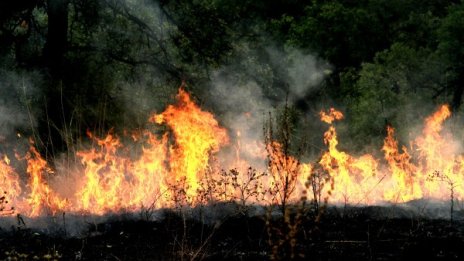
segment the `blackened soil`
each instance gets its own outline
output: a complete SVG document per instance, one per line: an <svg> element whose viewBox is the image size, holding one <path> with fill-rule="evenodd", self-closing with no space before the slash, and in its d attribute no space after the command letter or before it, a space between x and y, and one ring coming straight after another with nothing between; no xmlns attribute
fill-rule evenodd
<svg viewBox="0 0 464 261"><path fill-rule="evenodd" d="M318 222L312 213L290 214L285 218L278 214L246 215L242 214L228 215L216 220L189 217L178 212L167 211L155 221L149 221L138 219L111 220L98 224L89 224L82 228L82 236L67 236L66 232L47 234L23 226L4 228L0 231L0 260L31 260L35 259L62 260L269 260L273 258L287 260L293 259L298 260L464 260L464 224L461 220L451 222L446 219L430 219L422 217L396 217L382 216L373 208L355 208L348 210L333 209L325 211Z"/></svg>

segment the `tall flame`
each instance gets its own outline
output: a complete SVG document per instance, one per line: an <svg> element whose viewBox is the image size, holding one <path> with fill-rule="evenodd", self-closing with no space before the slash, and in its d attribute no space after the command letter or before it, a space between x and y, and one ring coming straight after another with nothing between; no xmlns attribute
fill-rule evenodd
<svg viewBox="0 0 464 261"><path fill-rule="evenodd" d="M448 105L441 105L439 109L425 120L425 124L422 135L416 139L415 144L419 153L418 158L422 182L426 191L425 196L429 197L440 198L440 196L448 193L449 188L432 180L426 179L435 173L438 173L448 181L454 187L456 194L460 197L464 196L464 190L460 184L464 181L463 177L464 173L462 167L462 156L458 155L458 147L452 138L451 133L443 131L443 123L452 115Z"/></svg>
<svg viewBox="0 0 464 261"><path fill-rule="evenodd" d="M29 151L26 155L27 163L27 172L29 175L29 182L30 192L26 200L30 207L29 215L34 217L49 212L53 214L59 209L63 209L66 205L66 200L60 198L48 185L45 179L49 175L53 173L53 172L48 166L47 162L42 158L40 154L35 148L31 139L31 145Z"/></svg>
<svg viewBox="0 0 464 261"><path fill-rule="evenodd" d="M124 191L125 171L128 162L126 158L117 156L117 150L122 146L119 139L110 134L103 139L99 139L88 133L89 137L96 140L99 150L93 148L87 151L81 151L77 152L77 156L81 158L81 161L85 168L84 171L85 176L84 181L84 186L76 194L76 198L80 199L77 207L85 211L90 211L94 213L101 214L106 211L113 210L117 211L124 207L125 198L127 191Z"/></svg>
<svg viewBox="0 0 464 261"><path fill-rule="evenodd" d="M343 113L332 108L328 113L322 111L320 114L322 121L331 124L329 128L324 134L324 142L328 147L328 151L323 154L319 164L328 172L331 179L332 187L331 197L337 201L346 202L369 202L373 201L369 190L373 188L376 176L377 162L371 155L364 155L358 158L353 157L345 152L341 151L337 148L338 142L336 130L332 123L336 120L343 119Z"/></svg>
<svg viewBox="0 0 464 261"><path fill-rule="evenodd" d="M416 176L418 168L411 162L411 157L406 147L402 146L402 152L399 152L398 147L398 143L394 137L395 130L391 126L387 126L387 137L385 138L382 150L384 151L385 158L388 163L389 168L391 172L391 178L392 184L391 188L385 190L384 197L387 200L397 202L403 202L423 197L420 184L416 182L417 178Z"/></svg>
<svg viewBox="0 0 464 261"><path fill-rule="evenodd" d="M196 104L192 102L189 95L181 88L177 96L178 101L176 105L169 105L164 112L153 116L150 120L159 124L167 124L173 131L176 143L170 147L170 173L172 174L168 179L168 183L175 184L185 177L188 185L186 189L187 196L194 197L199 187L199 181L208 167L209 155L218 151L220 147L228 143L228 138L226 130L220 126L212 114L201 110Z"/></svg>
<svg viewBox="0 0 464 261"><path fill-rule="evenodd" d="M30 216L51 215L61 211L102 215L109 212L136 211L145 208L173 207L177 204L198 204L204 202L205 195L210 200L237 201L241 204L255 203L260 204L274 203L285 204L301 200L316 200L329 199L332 203L373 204L384 201L391 202L402 202L422 198L436 198L442 200L449 200L451 188L455 199L462 199L464 195L464 156L448 131L443 126L452 113L447 105L440 106L437 111L425 119L422 133L412 141L410 147L400 146L393 127L388 126L382 148L383 158L377 159L374 154L352 155L340 149L336 126L336 122L343 119L343 113L333 108L319 113L320 120L329 125L322 138L327 148L321 152L319 160L312 162L302 162L281 144L273 140L266 142L243 140L241 130L235 130L234 142L230 142L225 128L221 127L213 115L197 106L184 89L180 87L175 104L167 106L164 111L149 118L149 128L132 133L132 139L110 133L101 138L88 131L92 145L77 152L76 156L81 161L71 176L77 180L64 177L66 184L54 181L55 172L41 156L31 140L27 154L16 159L26 161L26 172L23 177L10 165L10 161L5 154L0 161L0 192L5 193L0 198L0 215L19 213ZM267 167L256 168L247 160L251 156L268 162ZM56 192L56 186L70 186L71 193L65 197ZM227 168L223 169L216 162L227 162ZM216 157L225 155L228 160L216 161ZM7 201L13 208L5 207Z"/></svg>

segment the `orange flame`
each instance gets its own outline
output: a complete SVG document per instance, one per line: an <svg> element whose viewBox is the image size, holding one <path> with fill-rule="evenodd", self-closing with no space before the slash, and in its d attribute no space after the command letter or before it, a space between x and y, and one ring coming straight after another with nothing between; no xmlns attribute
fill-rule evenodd
<svg viewBox="0 0 464 261"><path fill-rule="evenodd" d="M63 209L66 205L66 200L60 199L56 193L52 191L44 179L44 177L54 172L48 167L47 163L33 145L32 139L30 141L31 145L29 151L26 155L27 163L27 170L26 170L30 177L29 181L30 193L27 198L27 203L29 204L30 208L29 216L36 217L48 211L52 214L56 213L57 210Z"/></svg>
<svg viewBox="0 0 464 261"><path fill-rule="evenodd" d="M151 122L168 125L174 133L175 144L169 145L169 134L164 134L161 139L147 130L143 134L147 143L142 147L142 152L138 160L132 160L121 152L123 145L117 137L110 135L103 139L98 139L89 133L90 137L95 140L99 148L77 152L84 167L85 176L83 186L75 195L78 200L76 210L99 214L111 211L133 210L138 208L142 205L147 207L154 206L158 207L162 206L161 196L172 199L178 191L172 191L173 188L183 190L192 203L196 196L200 181L209 165L210 154L218 151L221 146L227 143L228 139L225 129L221 128L218 123L210 113L203 111L191 101L189 95L181 88L177 96L178 104L168 106L163 113L154 115L150 118ZM134 140L141 140L138 136L133 136ZM182 182L182 188L178 187Z"/></svg>
<svg viewBox="0 0 464 261"><path fill-rule="evenodd" d="M414 176L417 172L417 167L411 163L411 157L408 152L406 147L402 146L402 154L398 150L398 144L394 137L395 130L389 126L387 128L387 136L384 141L383 149L390 171L391 171L392 187L384 192L384 198L387 200L397 202L403 202L423 197L420 185L414 180L416 180Z"/></svg>
<svg viewBox="0 0 464 261"><path fill-rule="evenodd" d="M3 203L7 206L0 206L3 207L2 211L6 211L8 213L13 212L13 207L19 203L17 199L21 193L20 181L18 176L16 172L9 166L10 162L9 158L4 154L3 159L4 160L0 160L0 191L1 195L5 197Z"/></svg>
<svg viewBox="0 0 464 261"><path fill-rule="evenodd" d="M119 139L110 134L103 139L95 138L89 131L88 135L96 141L99 147L99 151L94 148L87 151L81 151L77 152L77 156L81 158L81 161L84 166L84 186L76 194L76 198L80 199L77 208L97 214L102 214L106 211L114 210L119 211L123 206L125 192L122 185L125 180L125 168L128 162L125 158L117 156L117 151L121 146Z"/></svg>
<svg viewBox="0 0 464 261"><path fill-rule="evenodd" d="M377 161L370 155L365 155L358 158L353 157L345 152L338 150L337 146L338 144L337 134L334 126L332 124L324 134L324 142L328 147L328 151L323 154L319 164L328 172L331 179L331 198L341 202L369 202L373 201L369 191L373 186L376 177ZM343 114L335 109L331 108L329 113L320 112L321 120L330 124L335 120L343 119Z"/></svg>
<svg viewBox="0 0 464 261"><path fill-rule="evenodd" d="M220 126L212 114L202 111L196 104L192 102L188 94L181 88L177 96L178 103L175 105L169 105L163 113L153 116L151 121L161 124L166 123L172 130L175 137L176 144L170 148L170 163L171 174L167 181L168 183L173 184L179 182L181 178L185 178L187 183L186 194L190 197L194 197L199 187L199 181L208 167L209 154L217 152L220 147L228 143L228 138L226 130Z"/></svg>
<svg viewBox="0 0 464 261"><path fill-rule="evenodd" d="M0 162L0 189L7 192L6 196L16 212L33 217L65 211L95 214L123 211L137 211L143 208L171 207L177 204L198 204L204 202L203 195L208 194L208 200L238 201L242 204L257 203L291 203L301 199L309 201L309 196L319 197L318 201L328 198L332 203L371 204L383 201L402 202L422 198L435 198L449 201L449 189L453 189L455 199L462 199L464 195L464 156L443 125L452 113L447 105L440 106L436 112L426 118L421 135L414 139L410 147L400 146L395 137L395 130L389 126L381 150L384 155L383 159L376 159L375 154L353 155L340 149L335 122L345 116L334 108L319 113L321 121L329 125L322 138L327 147L321 154L320 159L314 162L302 162L288 151L283 145L271 140L265 146L263 142L249 140L247 131L235 130L234 144L230 145L226 129L221 126L211 113L202 110L192 100L186 91L181 88L176 97L177 103L168 106L162 113L153 115L148 119L155 131L143 130L133 135L130 142L111 133L101 138L87 132L94 145L76 153L81 163L75 172L76 182L66 183L72 188L68 199L59 195L52 187L63 185L52 179L56 175L31 142L25 157L17 159L27 161L27 184L23 185L20 177L5 155ZM249 161L250 155L265 162L263 153L267 154L268 166L257 170ZM225 155L228 169L224 170L216 164L215 157L220 152L229 151L230 155ZM165 126L168 130L161 134Z"/></svg>
<svg viewBox="0 0 464 261"><path fill-rule="evenodd" d="M322 111L319 113L321 121L326 122L324 123L332 124L335 120L339 120L343 119L344 116L342 112L335 110L337 109L331 108L330 109L328 113Z"/></svg>
<svg viewBox="0 0 464 261"><path fill-rule="evenodd" d="M415 144L419 153L418 157L421 176L421 185L423 185L427 197L439 198L447 194L448 189L438 182L426 179L436 172L440 174L456 187L456 194L460 197L464 196L462 186L455 186L463 183L462 157L458 155L458 149L450 133L443 131L443 125L446 119L452 115L448 105L442 105L439 109L425 120L425 124L422 135L415 140Z"/></svg>
<svg viewBox="0 0 464 261"><path fill-rule="evenodd" d="M299 176L302 170L300 170L300 162L296 159L288 154L282 147L282 145L274 141L268 144L269 161L269 171L271 175L272 179L270 185L274 191L272 192L275 196L272 201L275 203L280 204L287 203L284 201L291 199L294 192L298 186L298 182L300 181Z"/></svg>

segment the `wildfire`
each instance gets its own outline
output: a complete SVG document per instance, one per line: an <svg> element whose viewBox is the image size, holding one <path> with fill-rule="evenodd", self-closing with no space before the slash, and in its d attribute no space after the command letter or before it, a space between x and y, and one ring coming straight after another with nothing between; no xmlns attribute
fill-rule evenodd
<svg viewBox="0 0 464 261"><path fill-rule="evenodd" d="M103 139L98 139L88 132L88 136L96 141L98 149L94 148L87 151L81 151L77 152L77 156L81 158L81 161L84 167L84 185L76 194L80 200L76 202L78 209L101 214L107 211L113 210L117 211L124 207L126 191L123 185L125 181L126 168L130 162L126 158L117 156L118 149L122 146L119 139L110 134Z"/></svg>
<svg viewBox="0 0 464 261"><path fill-rule="evenodd" d="M408 201L413 199L422 198L422 192L419 183L415 182L417 179L416 174L418 169L411 161L411 157L406 147L402 146L402 152L400 153L398 149L398 143L393 136L395 131L391 126L387 126L387 136L384 141L384 145L382 149L384 152L385 158L388 163L389 169L391 172L391 178L392 186L383 193L386 200L397 202L402 201Z"/></svg>
<svg viewBox="0 0 464 261"><path fill-rule="evenodd" d="M184 177L187 183L186 192L187 196L194 198L196 192L199 187L199 181L208 167L210 153L214 153L218 151L220 147L228 143L228 138L226 130L220 126L212 114L202 111L196 104L192 102L189 95L181 88L177 96L178 103L175 105L169 105L163 113L153 116L150 120L156 123L169 125L174 134L175 144L169 148L170 156L169 166L171 170L167 182L172 185L176 184Z"/></svg>
<svg viewBox="0 0 464 261"><path fill-rule="evenodd" d="M9 158L5 154L2 161L0 159L0 193L2 194L2 198L1 202L8 206L0 206L0 210L10 213L13 207L18 203L17 200L21 193L20 181L18 176L13 169L9 166L10 162Z"/></svg>
<svg viewBox="0 0 464 261"><path fill-rule="evenodd" d="M55 214L57 210L63 209L66 205L66 200L62 199L53 191L50 188L45 181L48 175L54 172L48 167L47 163L40 155L33 145L35 144L30 140L31 145L29 151L26 155L27 165L27 169L26 171L29 175L29 181L28 185L31 191L25 201L29 204L30 210L26 212L29 216L38 216L47 212ZM22 209L28 207L21 204Z"/></svg>
<svg viewBox="0 0 464 261"><path fill-rule="evenodd" d="M101 215L110 212L137 211L143 208L173 207L177 204L198 204L209 200L220 201L237 201L241 204L255 203L260 204L274 203L281 204L303 200L317 200L328 199L332 203L371 204L379 202L402 202L422 198L435 198L448 201L450 187L454 188L454 198L464 198L464 157L454 143L451 134L442 127L452 112L445 104L425 120L422 134L412 141L410 147L400 146L393 127L388 126L382 149L383 158L377 158L372 154L354 156L340 149L336 126L336 122L343 119L343 113L333 108L319 113L320 120L329 125L322 138L327 148L322 152L318 161L302 162L288 151L283 145L273 140L268 143L244 140L242 130L234 130L233 138L229 139L228 131L222 127L212 114L201 109L181 86L177 95L175 104L167 106L164 111L149 118L149 128L132 134L132 140L110 133L101 138L88 131L91 145L77 152L76 156L80 161L73 176L78 181L67 184L73 192L66 199L53 188L64 184L50 182L57 174L46 162L31 141L29 150L24 157L16 157L26 162L26 172L23 178L10 164L9 158L4 154L0 163L0 190L6 193L1 199L1 214L20 213L27 216L52 215L60 211ZM267 162L267 167L255 169L248 160L248 154ZM222 156L224 151L230 151L226 170L219 166L216 157Z"/></svg>
<svg viewBox="0 0 464 261"><path fill-rule="evenodd" d="M331 124L336 120L340 120L343 119L344 116L342 112L335 110L337 109L331 108L330 109L327 113L323 111L322 111L319 113L321 121L326 123Z"/></svg>
<svg viewBox="0 0 464 261"><path fill-rule="evenodd" d="M336 130L332 122L343 118L343 114L332 108L329 113L321 112L320 115L322 121L331 124L329 128L324 134L324 142L328 147L328 151L323 154L319 163L325 171L327 171L331 180L331 197L338 201L345 202L365 202L369 203L372 201L369 190L374 187L377 165L376 160L370 155L365 155L357 158L337 149L338 142Z"/></svg>

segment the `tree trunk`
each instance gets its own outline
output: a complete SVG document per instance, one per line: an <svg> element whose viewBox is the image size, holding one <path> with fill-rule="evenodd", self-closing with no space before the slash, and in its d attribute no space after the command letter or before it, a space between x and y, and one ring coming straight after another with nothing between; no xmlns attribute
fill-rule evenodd
<svg viewBox="0 0 464 261"><path fill-rule="evenodd" d="M43 52L44 56L44 64L48 69L50 78L48 82L44 87L45 102L47 107L46 110L47 120L38 125L39 130L42 135L41 139L43 147L39 148L42 152L53 156L55 148L61 151L66 150L66 143L64 140L67 135L66 126L66 103L63 99L63 89L65 88L63 81L65 78L66 70L65 55L67 47L68 25L68 0L47 0L48 30L46 41ZM54 125L57 128L49 128ZM65 132L65 137L62 136Z"/></svg>
<svg viewBox="0 0 464 261"><path fill-rule="evenodd" d="M458 111L462 103L462 98L464 91L464 67L461 67L457 69L458 77L452 82L454 90L453 94L452 107L453 111Z"/></svg>
<svg viewBox="0 0 464 261"><path fill-rule="evenodd" d="M61 80L63 75L64 55L66 51L68 26L68 0L47 0L48 11L48 29L47 40L44 52L47 64L50 70L51 75L54 80Z"/></svg>

